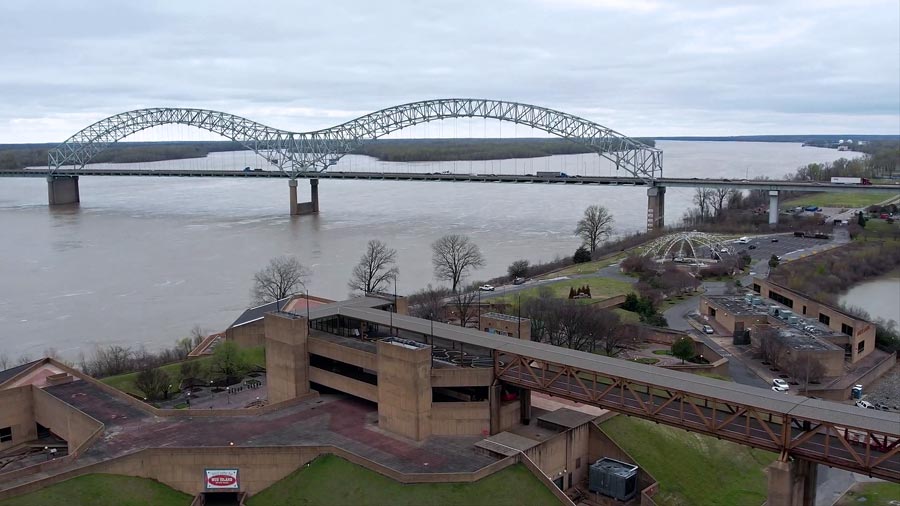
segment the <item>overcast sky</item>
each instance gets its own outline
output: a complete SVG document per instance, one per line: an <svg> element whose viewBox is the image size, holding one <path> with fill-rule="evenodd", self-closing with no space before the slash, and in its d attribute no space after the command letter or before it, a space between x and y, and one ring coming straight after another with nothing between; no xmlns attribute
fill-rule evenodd
<svg viewBox="0 0 900 506"><path fill-rule="evenodd" d="M460 96L516 100L567 111L633 136L823 133L900 133L900 2L894 0L715 1L611 0L350 1L99 1L1 0L0 5L0 142L55 142L104 117L135 108L158 106L204 107L238 114L274 127L302 131L324 128L384 107L422 99Z"/></svg>

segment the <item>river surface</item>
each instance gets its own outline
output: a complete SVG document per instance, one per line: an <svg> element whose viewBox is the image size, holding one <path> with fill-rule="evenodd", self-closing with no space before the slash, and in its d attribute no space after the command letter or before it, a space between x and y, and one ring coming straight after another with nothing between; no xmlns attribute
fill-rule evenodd
<svg viewBox="0 0 900 506"><path fill-rule="evenodd" d="M346 298L348 278L368 239L379 238L397 250L400 270L398 293L404 294L433 283L430 244L445 233L468 234L480 247L488 263L471 280L486 279L503 274L510 261L523 257L533 262L571 254L580 242L571 232L587 204L602 204L614 213L616 233L644 230L646 218L646 188L519 184L346 181L320 181L320 215L288 217L288 189L286 180L85 177L80 179L81 205L71 209L49 208L44 179L0 178L0 353L14 361L23 354L37 359L50 347L69 360L82 351L89 355L96 345L119 344L156 350L187 334L195 324L208 331L223 330L249 304L252 275L276 255L294 254L313 271L307 285L312 294L333 298ZM656 144L663 150L666 177L780 177L807 163L831 161L849 153L784 143L688 142L663 141ZM389 163L359 156L346 156L333 170L365 170L485 173L531 173L548 169L583 175L608 175L615 172L595 155L566 155L535 159L485 162ZM130 168L236 169L263 165L253 154L217 152L204 159L120 165ZM691 204L692 189L671 188L666 197L666 222L675 222ZM301 195L308 195L308 186L301 181Z"/></svg>
<svg viewBox="0 0 900 506"><path fill-rule="evenodd" d="M896 273L889 276L865 282L855 286L849 290L839 298L839 302L848 306L860 307L866 310L872 318L880 318L900 323L900 274Z"/></svg>

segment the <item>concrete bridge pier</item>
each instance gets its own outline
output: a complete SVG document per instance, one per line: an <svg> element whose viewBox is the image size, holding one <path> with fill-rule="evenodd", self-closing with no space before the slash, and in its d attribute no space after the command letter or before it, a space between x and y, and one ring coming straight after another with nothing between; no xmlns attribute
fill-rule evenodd
<svg viewBox="0 0 900 506"><path fill-rule="evenodd" d="M49 205L61 205L79 203L80 199L78 176L55 176L51 175L47 177L48 189L48 201Z"/></svg>
<svg viewBox="0 0 900 506"><path fill-rule="evenodd" d="M317 214L319 211L318 184L318 178L310 179L311 193L311 202L298 203L297 189L298 183L296 179L289 180L290 198L290 215L296 215Z"/></svg>
<svg viewBox="0 0 900 506"><path fill-rule="evenodd" d="M662 229L664 226L664 216L665 194L666 188L662 186L654 186L647 189L648 200L647 223L647 232Z"/></svg>
<svg viewBox="0 0 900 506"><path fill-rule="evenodd" d="M768 498L766 504L782 506L815 506L816 499L817 463L800 459L795 459L790 461L777 460L768 466Z"/></svg>
<svg viewBox="0 0 900 506"><path fill-rule="evenodd" d="M778 223L779 201L779 191L773 190L769 192L769 224L770 228L774 228Z"/></svg>

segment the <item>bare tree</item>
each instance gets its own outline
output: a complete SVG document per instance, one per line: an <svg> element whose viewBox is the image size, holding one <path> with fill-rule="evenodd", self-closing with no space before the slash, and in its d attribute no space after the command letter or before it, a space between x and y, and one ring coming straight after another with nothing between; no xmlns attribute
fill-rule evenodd
<svg viewBox="0 0 900 506"><path fill-rule="evenodd" d="M10 361L9 356L5 353L0 353L0 372L9 368Z"/></svg>
<svg viewBox="0 0 900 506"><path fill-rule="evenodd" d="M818 382L823 378L826 371L823 363L817 358L811 357L808 353L803 356L797 355L786 361L784 368L788 374L798 382L804 384L804 388L808 388L809 382Z"/></svg>
<svg viewBox="0 0 900 506"><path fill-rule="evenodd" d="M477 302L478 288L473 286L468 289L453 293L450 303L460 322L460 327L466 327L470 323L474 323L478 326L477 317Z"/></svg>
<svg viewBox="0 0 900 506"><path fill-rule="evenodd" d="M527 276L530 264L528 260L520 259L512 262L508 268L508 273L509 277L514 279L521 277L523 278Z"/></svg>
<svg viewBox="0 0 900 506"><path fill-rule="evenodd" d="M585 209L582 219L578 221L574 234L582 238L584 245L590 248L591 254L595 251L598 243L604 238L609 236L612 230L612 225L614 221L613 217L605 207L598 205L591 205Z"/></svg>
<svg viewBox="0 0 900 506"><path fill-rule="evenodd" d="M596 330L597 343L601 346L602 351L609 357L614 357L627 347L625 346L634 340L634 338L627 328L622 325L619 315L609 310L602 309L594 311L593 324Z"/></svg>
<svg viewBox="0 0 900 506"><path fill-rule="evenodd" d="M135 387L144 394L147 400L154 400L159 398L168 393L168 388L171 380L168 374L163 370L156 367L151 369L145 369L138 373L134 381Z"/></svg>
<svg viewBox="0 0 900 506"><path fill-rule="evenodd" d="M710 199L715 212L715 217L720 217L726 207L726 202L727 204L735 192L736 191L730 188L716 188L711 190L711 195Z"/></svg>
<svg viewBox="0 0 900 506"><path fill-rule="evenodd" d="M432 260L435 271L435 278L451 282L451 290L455 293L469 270L483 267L486 263L479 249L467 236L452 234L441 237L432 244L433 255Z"/></svg>
<svg viewBox="0 0 900 506"><path fill-rule="evenodd" d="M309 276L309 270L294 256L280 256L271 259L268 265L254 275L254 283L250 294L255 302L261 304L283 299L289 295L298 292L301 286L305 288L305 282Z"/></svg>
<svg viewBox="0 0 900 506"><path fill-rule="evenodd" d="M16 362L16 365L23 365L32 362L33 360L30 356L26 354L19 357Z"/></svg>
<svg viewBox="0 0 900 506"><path fill-rule="evenodd" d="M350 289L368 293L378 292L386 290L390 282L395 279L399 273L399 269L395 266L396 260L396 250L389 248L383 241L373 239L368 242L366 250L359 262L354 268L348 285Z"/></svg>
<svg viewBox="0 0 900 506"><path fill-rule="evenodd" d="M450 296L452 292L448 289L444 287L433 288L430 284L425 288L412 294L407 298L409 305L409 311L411 315L420 318L438 321L446 320L446 298Z"/></svg>
<svg viewBox="0 0 900 506"><path fill-rule="evenodd" d="M697 187L694 192L693 201L697 206L700 212L700 216L701 220L705 219L710 215L709 211L711 207L713 194L713 190L709 188Z"/></svg>
<svg viewBox="0 0 900 506"><path fill-rule="evenodd" d="M764 360L774 367L778 367L786 350L785 344L779 335L778 330L770 326L757 326L756 329L759 345L759 350Z"/></svg>

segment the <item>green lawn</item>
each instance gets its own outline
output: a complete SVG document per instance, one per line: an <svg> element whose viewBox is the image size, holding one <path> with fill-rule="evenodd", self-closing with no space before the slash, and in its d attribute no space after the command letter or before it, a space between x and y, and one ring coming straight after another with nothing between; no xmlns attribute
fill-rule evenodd
<svg viewBox="0 0 900 506"><path fill-rule="evenodd" d="M530 288L508 295L491 299L497 302L503 301L509 303L514 303L517 297L524 299L538 297L539 290L549 288L555 298L568 298L570 287L577 287L586 285L590 286L592 299L577 299L583 303L588 304L597 302L615 296L629 294L632 290L632 285L628 282L597 276L592 277L564 280Z"/></svg>
<svg viewBox="0 0 900 506"><path fill-rule="evenodd" d="M660 491L654 498L660 506L758 506L766 500L767 477L764 469L778 457L772 453L754 449L639 419L618 415L600 426L614 441L628 452L637 462L660 482Z"/></svg>
<svg viewBox="0 0 900 506"><path fill-rule="evenodd" d="M835 503L835 506L853 506L857 505L874 506L894 506L900 499L900 484L896 483L882 482L874 482L870 483L858 483L851 487L851 489Z"/></svg>
<svg viewBox="0 0 900 506"><path fill-rule="evenodd" d="M310 466L302 468L246 501L249 506L278 506L343 505L366 506L384 505L397 506L407 505L414 506L477 506L560 505L558 501L547 488L522 465L517 464L473 483L401 484L379 474L332 455L325 455L315 460Z"/></svg>
<svg viewBox="0 0 900 506"><path fill-rule="evenodd" d="M49 506L54 505L77 506L189 506L193 497L173 489L154 480L110 474L89 474L58 483L28 494L0 501L0 506Z"/></svg>
<svg viewBox="0 0 900 506"><path fill-rule="evenodd" d="M865 207L879 203L897 195L896 193L882 192L817 192L817 193L800 196L796 198L784 201L780 207L812 206L825 207L835 207L856 208Z"/></svg>
<svg viewBox="0 0 900 506"><path fill-rule="evenodd" d="M105 378L102 378L101 381L120 390L140 397L144 394L138 390L134 385L134 381L138 373L134 372ZM242 349L248 362L255 366L265 367L265 349L261 346ZM180 369L182 362L177 362L160 367L176 382L180 377ZM195 359L200 365L200 377L206 377L209 375L209 369L211 361L211 357L208 356Z"/></svg>
<svg viewBox="0 0 900 506"><path fill-rule="evenodd" d="M592 261L578 264L574 264L561 270L538 276L537 279L548 279L563 276L567 276L585 274L591 274L597 272L598 270L620 262L627 257L627 253L623 252L614 255L605 257L599 260Z"/></svg>
<svg viewBox="0 0 900 506"><path fill-rule="evenodd" d="M629 311L619 308L614 308L613 312L619 315L621 322L625 324L635 324L640 323L640 316L637 312Z"/></svg>

